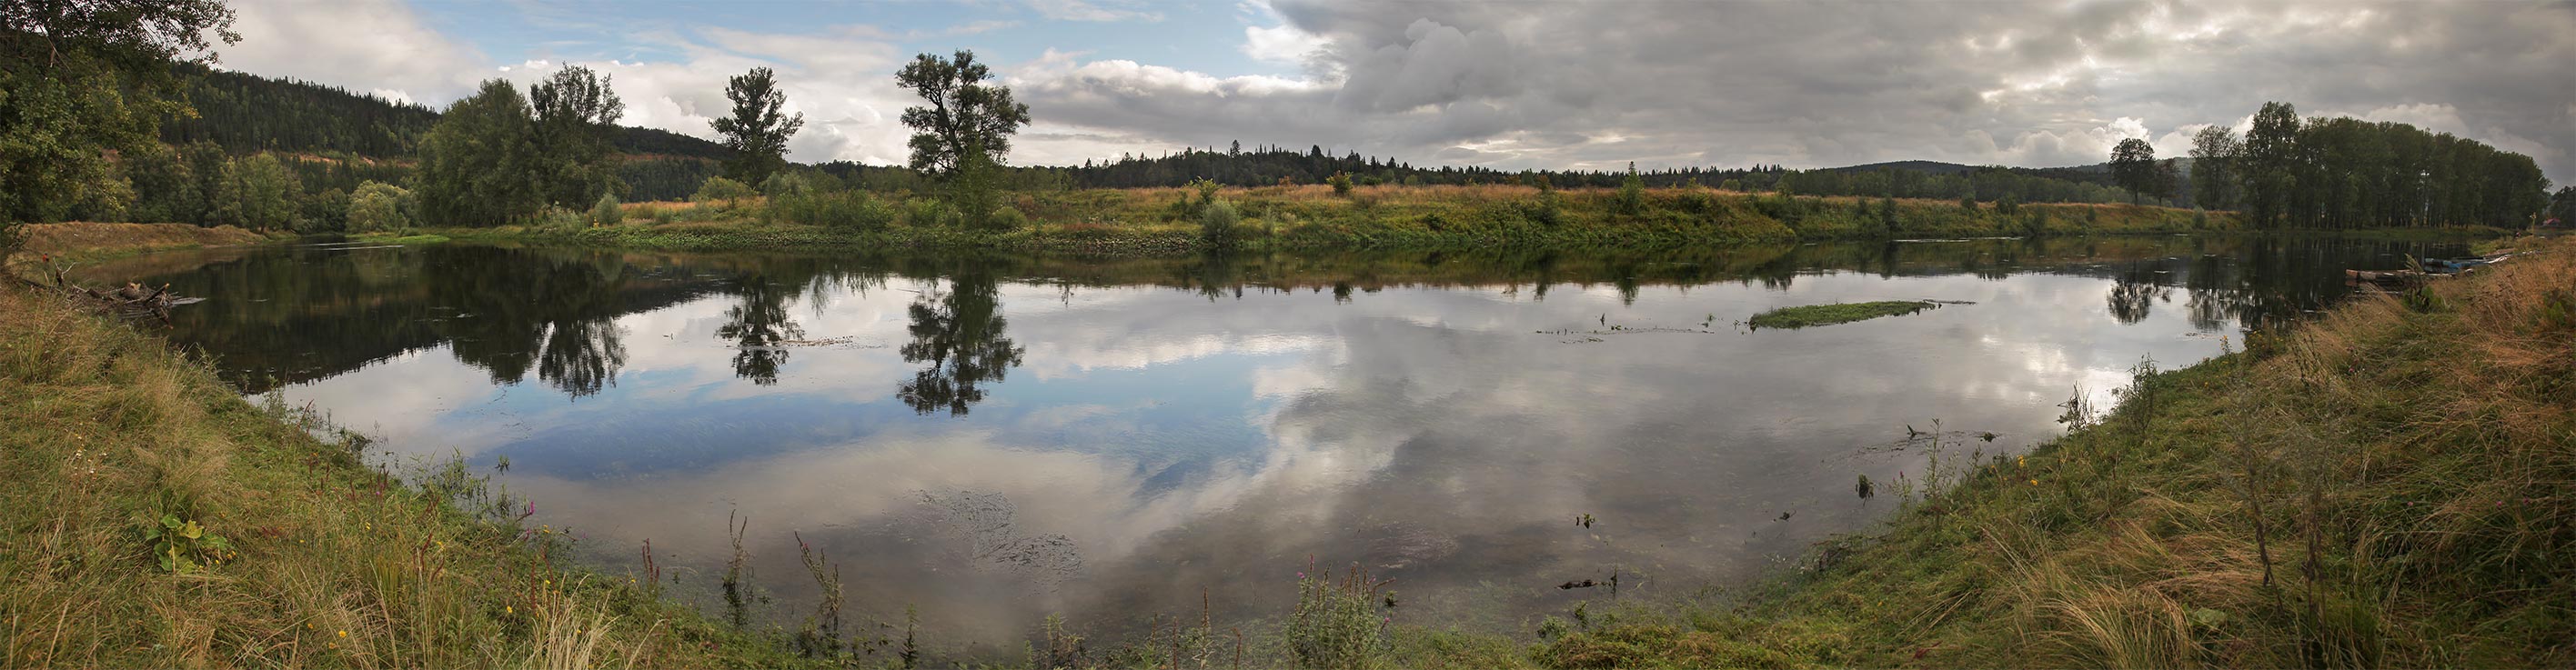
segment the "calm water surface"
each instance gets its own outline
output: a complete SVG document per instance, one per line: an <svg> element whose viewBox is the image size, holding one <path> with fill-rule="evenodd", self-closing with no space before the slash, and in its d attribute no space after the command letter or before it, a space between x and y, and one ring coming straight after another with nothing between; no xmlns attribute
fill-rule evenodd
<svg viewBox="0 0 2576 670"><path fill-rule="evenodd" d="M2217 353L2221 336L2343 297L2341 269L2399 267L2403 254L2454 255L2459 249L2340 239L2156 238L1807 246L1624 256L1575 254L1279 256L1107 262L1012 257L692 255L457 246L398 248L340 244L150 256L91 270L93 278L144 278L211 300L178 311L173 338L205 349L245 392L276 394L378 438L390 463L460 457L539 510L530 523L572 529L597 565L624 572L648 538L682 593L712 604L728 515L747 516L762 616L791 623L815 603L792 533L841 562L854 619L898 620L909 605L953 647L993 642L1013 649L1040 616L1059 612L1111 636L1155 614L1197 613L1203 589L1222 619L1284 613L1299 570L1360 562L1397 581L1405 617L1508 631L1608 590L1555 588L1558 583L1622 576L1620 599L1736 584L1791 561L1817 539L1862 528L1893 505L1853 495L1856 475L1884 482L1921 466L1919 453L1886 450L1909 427L1999 434L1988 450L2016 451L2058 434L2058 404L2080 391L2102 403L2142 356L2174 368ZM1883 299L1968 301L1922 314L1797 331L1747 330L1734 324L1773 306Z"/></svg>

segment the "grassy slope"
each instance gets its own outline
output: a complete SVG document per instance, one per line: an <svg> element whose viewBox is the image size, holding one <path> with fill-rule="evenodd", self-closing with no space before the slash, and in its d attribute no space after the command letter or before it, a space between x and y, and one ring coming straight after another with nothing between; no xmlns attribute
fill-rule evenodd
<svg viewBox="0 0 2576 670"><path fill-rule="evenodd" d="M2232 214L2127 205L2023 205L2010 215L1988 205L1969 211L1953 201L1897 200L1896 228L1879 233L1881 202L1865 198L1784 197L1693 189L1647 190L1642 211L1633 215L1614 214L1615 189L1559 190L1556 224L1539 222L1537 188L1486 184L1481 186L1361 187L1342 197L1323 186L1231 188L1219 192L1242 216L1233 231L1239 247L1251 250L1354 248L1445 249L1524 247L1644 249L1889 237L1961 237L2022 235L2039 229L2052 234L2177 232L2236 229ZM910 214L883 229L865 232L761 221L756 201L730 207L684 203L636 203L625 206L626 225L604 228L517 226L439 231L461 239L530 239L655 249L828 248L895 246L976 247L1047 251L1143 254L1187 252L1202 247L1200 220L1178 203L1198 193L1178 188L1084 190L1017 194L1011 204L1032 223L1009 232L972 232L909 223Z"/></svg>
<svg viewBox="0 0 2576 670"><path fill-rule="evenodd" d="M13 287L0 289L0 446L0 469L10 480L0 491L0 661L0 667L319 666L323 667L686 666L791 665L774 642L732 633L625 583L552 565L545 557L561 548L548 528L524 535L505 514L481 518L360 464L350 445L318 441L283 408L258 409L219 383L207 367L173 351L160 339L74 311L51 296ZM142 531L166 514L228 539L233 550L198 554L208 568L176 574L160 567ZM446 492L471 488L452 472Z"/></svg>
<svg viewBox="0 0 2576 670"><path fill-rule="evenodd" d="M16 231L22 238L21 253L87 260L94 260L161 250L254 244L273 240L269 236L232 226L206 228L188 224L168 223L158 224L73 222L46 224L22 224Z"/></svg>
<svg viewBox="0 0 2576 670"><path fill-rule="evenodd" d="M1537 651L1536 662L1565 667L1750 665L2041 667L2568 667L2576 660L2576 393L2576 248L2561 244L2476 277L2437 284L2429 310L2394 298L2362 298L2254 351L2159 375L2112 416L2019 459L1987 461L1964 470L1966 484L1938 497L1914 499L1878 536L1828 544L1809 567L1732 607L1682 607L1632 612L1557 636Z"/></svg>

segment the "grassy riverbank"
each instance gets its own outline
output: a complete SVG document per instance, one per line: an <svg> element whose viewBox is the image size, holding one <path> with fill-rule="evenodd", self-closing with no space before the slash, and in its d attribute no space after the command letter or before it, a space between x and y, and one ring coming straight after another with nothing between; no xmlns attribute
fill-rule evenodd
<svg viewBox="0 0 2576 670"><path fill-rule="evenodd" d="M1974 436L1940 445L1944 466L1869 490L1903 504L1883 529L1819 546L1799 570L1723 599L1593 605L1516 637L1465 634L1396 619L1382 630L1374 591L1318 579L1299 586L1307 605L1262 624L1156 626L1156 638L1089 647L1073 637L1114 625L1081 621L1031 634L1027 664L1042 667L1169 667L1175 659L1251 667L2158 666L2564 666L2576 662L2576 523L2576 449L2576 258L2564 242L2418 294L2359 298L2287 335L2196 367L2141 376L2121 408L2022 458L1970 461ZM425 469L410 487L361 463L356 441L288 408L255 408L157 338L71 310L43 294L0 288L0 467L17 475L0 494L0 666L790 666L805 663L780 632L745 633L663 600L654 589L550 560L568 554L553 528L520 528L515 505L454 470ZM869 666L900 663L890 646L848 660ZM921 630L924 648L941 648L940 630Z"/></svg>
<svg viewBox="0 0 2576 670"><path fill-rule="evenodd" d="M2025 456L1940 468L1955 490L1916 480L1912 500L1879 535L1824 545L1800 571L1732 605L1676 606L1591 616L1543 644L1534 660L1558 667L1762 665L2001 667L2564 667L2576 661L2576 448L2576 259L2564 243L2469 278L2441 282L2419 295L2359 298L2280 339L2256 339L2253 349L2185 369L2141 376L2117 411Z"/></svg>
<svg viewBox="0 0 2576 670"><path fill-rule="evenodd" d="M13 233L20 237L20 256L48 256L69 261L95 261L156 251L209 247L249 245L273 241L280 238L231 226L207 228L188 224L170 223L153 224L72 222L45 224L23 224L15 227Z"/></svg>
<svg viewBox="0 0 2576 670"><path fill-rule="evenodd" d="M1643 190L1632 203L1613 188L1542 192L1532 186L1361 186L1342 196L1323 186L1195 189L1107 189L1022 193L1006 201L1004 229L970 230L955 223L955 214L931 198L832 193L829 205L776 208L761 198L712 203L634 203L623 206L622 224L597 227L570 215L548 224L433 231L456 239L521 240L669 250L925 247L1138 255L1185 253L1224 243L1241 250L1562 248L1567 249L1663 249L1697 246L1933 237L2163 233L2236 230L2233 214L2134 205L1980 204L1971 209L1955 201L1785 196L1683 188Z"/></svg>
<svg viewBox="0 0 2576 670"><path fill-rule="evenodd" d="M0 667L538 667L780 665L795 663L776 641L739 633L651 597L648 589L559 564L564 542L551 528L519 528L507 501L478 490L464 472L446 471L413 488L360 463L358 438L316 439L320 424L286 408L257 408L217 382L211 370L149 335L75 310L49 295L10 286L0 291L0 471L11 473L0 503Z"/></svg>

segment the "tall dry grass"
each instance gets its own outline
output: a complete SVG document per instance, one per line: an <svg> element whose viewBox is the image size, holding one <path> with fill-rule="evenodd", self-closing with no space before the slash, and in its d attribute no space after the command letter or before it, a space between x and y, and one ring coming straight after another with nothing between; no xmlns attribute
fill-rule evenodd
<svg viewBox="0 0 2576 670"><path fill-rule="evenodd" d="M158 667L257 666L366 668L644 665L793 665L773 641L727 629L619 582L555 565L545 557L560 546L551 528L523 529L462 506L459 486L415 487L361 463L363 439L331 429L310 412L252 406L219 382L208 367L157 339L34 291L0 287L0 470L12 475L0 492L0 667ZM227 540L230 549L189 553L202 568L173 570L156 561L156 546L144 532L167 516ZM440 481L471 482L461 473Z"/></svg>

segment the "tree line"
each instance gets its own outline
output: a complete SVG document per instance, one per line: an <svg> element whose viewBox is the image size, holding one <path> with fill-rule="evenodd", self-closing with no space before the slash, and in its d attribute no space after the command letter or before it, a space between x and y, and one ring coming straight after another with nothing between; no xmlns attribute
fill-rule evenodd
<svg viewBox="0 0 2576 670"><path fill-rule="evenodd" d="M2576 207L2576 191L2562 189L2552 202L2550 184L2532 158L2446 133L2435 133L2404 123L2372 122L2346 117L2301 119L2290 103L2266 102L2242 137L2227 126L2208 126L2194 135L2189 183L2193 203L2205 209L2234 209L2255 227L2270 229L2338 229L2470 225L2516 228L2537 224L2544 211ZM2170 194L2178 181L2169 171L2157 169L2151 144L2132 138L2115 147L2111 165L2122 187L2146 194Z"/></svg>
<svg viewBox="0 0 2576 670"><path fill-rule="evenodd" d="M1392 158L1275 146L1192 149L1061 167L1012 167L1003 160L1030 114L970 51L920 55L893 75L923 103L904 110L910 160L903 166L789 163L787 145L805 119L789 111L775 71L759 67L727 81L729 111L709 124L721 141L616 125L625 109L608 76L571 64L525 89L495 78L442 112L326 86L215 70L212 40L227 41L231 12L217 0L154 0L123 3L16 3L0 11L14 29L0 30L0 76L12 92L0 105L0 137L30 149L0 159L0 219L173 221L317 232L425 225L473 226L582 218L580 212L614 212L619 201L678 199L700 193L782 195L807 211L875 219L868 191L930 193L944 210L924 219L977 228L1018 226L1002 195L1011 190L1206 185L1518 184L1626 189L1690 185L1787 195L1950 199L2004 203L2152 202L2244 211L2250 221L2267 228L2346 228L2451 224L2526 225L2544 210L2576 209L2576 191L2551 197L2533 160L2470 140L2400 124L2299 117L2287 103L2267 103L2243 138L2222 127L2202 131L2188 160L2158 160L2144 141L2121 142L2105 168L1893 167L1796 170L1773 166L1613 171L1502 171L1479 167L1420 167Z"/></svg>

